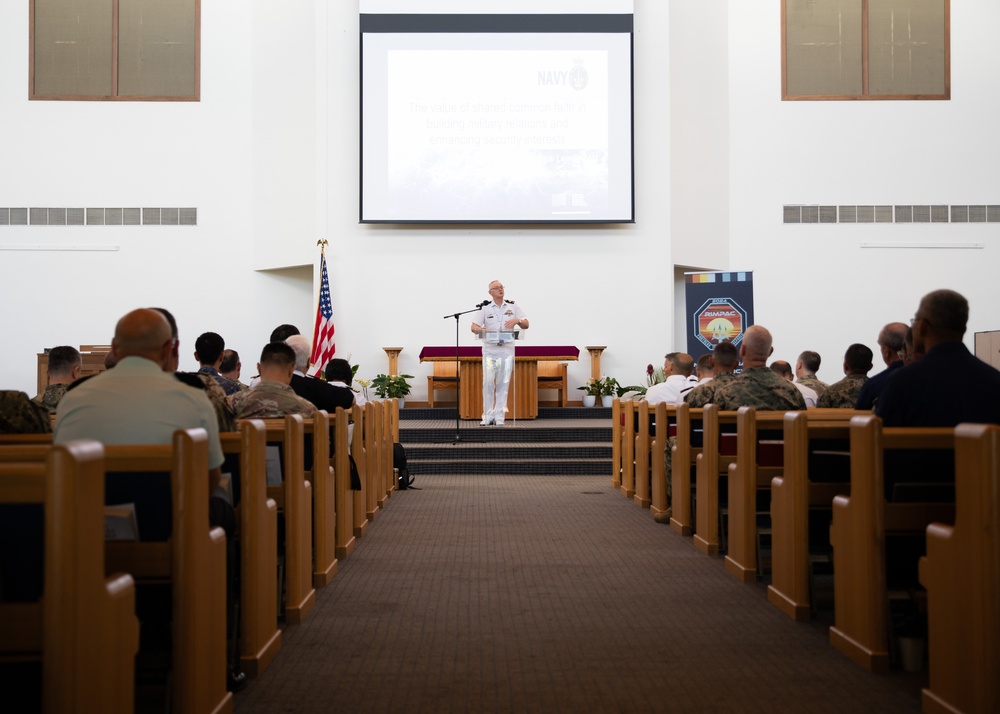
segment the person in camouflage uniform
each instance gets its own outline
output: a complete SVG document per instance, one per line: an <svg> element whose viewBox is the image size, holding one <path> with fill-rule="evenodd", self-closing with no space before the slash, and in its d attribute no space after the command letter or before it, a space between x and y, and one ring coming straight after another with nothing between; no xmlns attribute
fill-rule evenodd
<svg viewBox="0 0 1000 714"><path fill-rule="evenodd" d="M821 357L817 352L811 351L804 351L799 356L795 366L796 382L802 384L816 392L818 398L830 386L816 378L816 372L820 369Z"/></svg>
<svg viewBox="0 0 1000 714"><path fill-rule="evenodd" d="M736 377L734 372L739 363L738 349L727 340L717 345L711 355L712 359L712 369L715 375L712 379L698 386L687 394L683 400L693 408L701 408L713 401L716 390L720 388Z"/></svg>
<svg viewBox="0 0 1000 714"><path fill-rule="evenodd" d="M50 414L54 414L58 403L65 394L68 386L79 379L82 367L82 358L78 350L71 346L59 346L51 349L48 354L48 366L47 371L48 385L44 391L33 399L35 403L44 406Z"/></svg>
<svg viewBox="0 0 1000 714"><path fill-rule="evenodd" d="M238 385L240 390L246 391L250 387L240 381L242 365L237 351L228 348L224 350L222 361L218 368L221 375L233 381Z"/></svg>
<svg viewBox="0 0 1000 714"><path fill-rule="evenodd" d="M740 354L743 364L743 372L715 392L715 402L721 410L735 410L742 406L752 406L762 410L803 410L807 408L801 392L792 384L770 370L767 365L767 360L773 352L771 333L761 325L753 325L746 330L740 349Z"/></svg>
<svg viewBox="0 0 1000 714"><path fill-rule="evenodd" d="M693 389L685 395L684 401L694 408L700 408L713 402L715 391L736 378L734 372L739 363L738 349L727 339L716 346L710 356L711 360L710 367L714 376ZM672 495L672 450L677 441L677 436L669 436L667 442L664 455L665 461L665 472L667 476L667 497L669 505ZM654 515L655 520L660 523L669 523L672 513L672 508L668 505L667 511Z"/></svg>
<svg viewBox="0 0 1000 714"><path fill-rule="evenodd" d="M284 342L272 342L264 347L258 366L261 381L247 391L242 391L230 397L230 402L238 418L272 418L281 417L287 414L300 414L305 417L311 417L317 408L310 402L296 394L289 385L295 368L295 351Z"/></svg>
<svg viewBox="0 0 1000 714"><path fill-rule="evenodd" d="M51 421L47 409L29 398L26 393L15 390L0 390L0 434L19 434L48 433L52 431Z"/></svg>
<svg viewBox="0 0 1000 714"><path fill-rule="evenodd" d="M872 368L873 351L863 344L854 343L847 349L844 359L844 366L845 378L829 386L817 401L817 406L823 408L841 408L854 409L863 386L868 380L867 374Z"/></svg>

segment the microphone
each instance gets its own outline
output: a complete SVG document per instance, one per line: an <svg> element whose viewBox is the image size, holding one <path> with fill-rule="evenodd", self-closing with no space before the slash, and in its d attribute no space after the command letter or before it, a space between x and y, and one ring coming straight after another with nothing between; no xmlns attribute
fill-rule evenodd
<svg viewBox="0 0 1000 714"><path fill-rule="evenodd" d="M485 300L475 306L478 308L480 308L485 306L489 304L490 300Z"/></svg>

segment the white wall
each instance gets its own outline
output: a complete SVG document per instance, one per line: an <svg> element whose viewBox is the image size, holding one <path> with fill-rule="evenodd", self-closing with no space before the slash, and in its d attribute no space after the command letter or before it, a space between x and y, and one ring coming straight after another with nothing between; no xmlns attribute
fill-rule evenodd
<svg viewBox="0 0 1000 714"><path fill-rule="evenodd" d="M994 90L1000 47L987 36L1000 20L1000 5L989 0L971 0L951 5L952 100L946 101L781 102L780 97L780 4L729 1L730 92L730 212L731 268L754 270L756 321L770 328L775 338L775 357L791 361L804 349L815 349L825 357L819 376L828 382L840 378L843 352L851 342L862 342L876 351L877 332L885 322L911 319L922 295L936 288L958 289L970 300L971 312L967 344L972 345L972 332L997 326L998 224L947 224L783 225L783 204L983 204L1000 202L1000 181L996 169L1000 148L992 138L1000 97ZM902 243L983 243L983 250L935 249L864 249L863 242Z"/></svg>
<svg viewBox="0 0 1000 714"><path fill-rule="evenodd" d="M820 377L835 381L846 344L860 340L872 347L882 323L911 317L921 294L936 287L956 287L972 301L971 331L995 328L996 225L783 225L781 206L787 203L998 203L997 146L991 139L1000 99L992 89L1000 51L988 36L1000 12L990 0L971 0L952 7L952 102L780 102L779 3L635 0L636 224L619 226L544 227L374 226L358 224L358 3L297 0L280 6L257 0L236 13L232 3L202 3L202 101L197 103L27 102L27 3L0 3L0 107L5 143L0 172L0 206L198 206L196 228L0 227L0 244L117 245L117 252L0 252L0 387L35 391L35 354L46 346L106 341L118 316L137 305L163 305L177 313L187 368L196 334L215 329L240 351L249 370L273 326L290 321L309 333L314 316L315 239L326 236L340 353L359 363L361 378L386 370L385 346L402 346L401 371L415 375L414 399L424 399L429 366L417 363L420 346L454 341L454 314L485 298L488 281L500 278L533 320L528 339L535 344L576 344L583 354L569 376L578 385L590 375L586 345L605 344L604 371L625 383L642 381L645 365L684 345L675 318L675 265L754 271L757 321L773 329L778 357L792 360L803 348L817 349L827 358ZM863 241L913 242L984 242L983 251L861 249ZM461 323L462 341L471 344L467 316Z"/></svg>

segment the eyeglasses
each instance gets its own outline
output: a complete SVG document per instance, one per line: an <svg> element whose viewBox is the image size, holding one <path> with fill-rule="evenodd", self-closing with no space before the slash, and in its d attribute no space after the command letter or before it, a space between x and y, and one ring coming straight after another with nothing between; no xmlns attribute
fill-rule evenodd
<svg viewBox="0 0 1000 714"><path fill-rule="evenodd" d="M490 291L501 290L505 289L504 288L504 286L500 285L501 286L496 286L489 288Z"/></svg>

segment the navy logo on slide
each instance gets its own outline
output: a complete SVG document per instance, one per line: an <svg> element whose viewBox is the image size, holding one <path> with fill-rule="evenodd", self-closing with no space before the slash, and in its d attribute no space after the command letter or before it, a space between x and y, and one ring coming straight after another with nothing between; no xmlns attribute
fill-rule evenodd
<svg viewBox="0 0 1000 714"><path fill-rule="evenodd" d="M576 90L582 90L587 86L589 79L588 73L581 63L577 63L570 72L569 77L569 83L572 88Z"/></svg>

